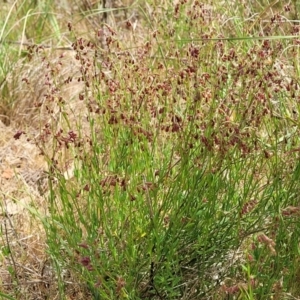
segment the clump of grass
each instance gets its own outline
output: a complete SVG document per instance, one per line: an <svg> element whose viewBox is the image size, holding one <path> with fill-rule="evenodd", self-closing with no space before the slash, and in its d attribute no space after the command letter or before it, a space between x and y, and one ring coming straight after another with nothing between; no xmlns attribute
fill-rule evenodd
<svg viewBox="0 0 300 300"><path fill-rule="evenodd" d="M125 30L106 26L97 32L102 39L87 40L78 35L70 22L68 28L74 40L72 47L78 68L77 77L62 75L58 66L46 60L42 48L30 53L47 66L46 92L41 107L47 117L38 138L33 138L49 165L49 214L42 219L46 231L48 251L56 270L62 298L68 284L63 274L68 271L97 299L233 299L237 297L244 299L281 299L290 295L297 297L300 292L294 283L299 274L298 266L299 232L297 221L299 217L298 184L299 180L298 145L299 140L297 50L292 39L275 38L282 29L278 24L282 17L280 10L274 15L266 15L267 25L257 28L257 19L249 28L242 5L236 17L230 18L231 11L193 1L180 1L173 7L166 2L159 7L151 6L151 14L157 23L151 22L149 6L139 6L144 26L150 28L139 48L127 50L121 39L126 29L130 42L136 39L133 23L128 22ZM67 99L62 90L76 80L81 85L78 99ZM296 27L289 23L284 25L285 35L294 36ZM66 169L66 159L71 162L72 167ZM59 65L64 65L64 58L60 57ZM81 103L76 108L72 102ZM236 38L226 38L230 34Z"/></svg>
<svg viewBox="0 0 300 300"><path fill-rule="evenodd" d="M49 39L51 42L51 46L59 44L63 38L63 34L60 30L58 23L59 15L53 12L53 5L52 1L43 1L14 1L9 7L9 3L4 3L1 11L0 36L0 41L1 45L0 54L0 73L1 79L0 84L1 92L0 96L1 102L1 119L6 125L10 124L11 118L15 119L14 113L20 103L19 98L25 95L20 90L20 74L26 74L30 73L30 68L24 58L28 53L26 47L30 48L36 44L45 43L49 46Z"/></svg>

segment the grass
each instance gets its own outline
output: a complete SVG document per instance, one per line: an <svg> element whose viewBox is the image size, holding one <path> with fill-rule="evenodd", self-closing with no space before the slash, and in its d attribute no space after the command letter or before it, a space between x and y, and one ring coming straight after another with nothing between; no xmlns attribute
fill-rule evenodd
<svg viewBox="0 0 300 300"><path fill-rule="evenodd" d="M85 1L65 1L61 7L54 1L17 1L12 4L6 3L7 17L2 24L1 71L1 115L5 124L16 131L14 138L24 144L35 145L47 165L48 190L41 196L31 195L31 203L25 206L31 217L43 228L43 249L33 257L9 241L9 233L3 229L1 246L3 274L9 274L9 280L2 278L1 296L8 299L133 299L294 299L300 298L299 281L299 176L299 28L297 19L297 1L290 4L233 1L221 5L219 1L203 4L196 1L160 2L150 1L125 2L117 7L105 7ZM48 262L43 265L38 281L29 280L27 272L41 262L40 255ZM15 225L15 237L18 242L21 228ZM26 32L26 45L11 43L23 39ZM30 236L35 230L29 227L26 233ZM4 199L11 195L2 191Z"/></svg>

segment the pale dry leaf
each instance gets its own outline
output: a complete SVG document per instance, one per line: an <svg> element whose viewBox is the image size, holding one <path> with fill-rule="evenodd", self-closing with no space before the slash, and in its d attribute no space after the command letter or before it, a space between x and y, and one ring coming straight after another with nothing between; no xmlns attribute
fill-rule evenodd
<svg viewBox="0 0 300 300"><path fill-rule="evenodd" d="M3 213L9 215L14 215L19 213L21 209L19 205L13 201L9 199L5 200L4 201Z"/></svg>
<svg viewBox="0 0 300 300"><path fill-rule="evenodd" d="M26 197L18 201L14 201L11 199L4 199L3 204L2 214L10 215L10 216L18 214L24 210L25 205L26 205L29 203L30 199L30 197Z"/></svg>
<svg viewBox="0 0 300 300"><path fill-rule="evenodd" d="M10 179L14 177L14 171L12 169L8 168L6 169L2 172L1 177L5 179Z"/></svg>

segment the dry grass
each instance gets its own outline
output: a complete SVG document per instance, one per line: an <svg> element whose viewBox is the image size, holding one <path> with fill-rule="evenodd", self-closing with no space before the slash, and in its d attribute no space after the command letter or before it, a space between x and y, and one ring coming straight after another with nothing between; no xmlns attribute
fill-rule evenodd
<svg viewBox="0 0 300 300"><path fill-rule="evenodd" d="M47 205L45 198L41 197L38 188L38 180L45 169L45 163L39 154L39 150L31 143L23 140L15 140L13 137L17 129L12 126L8 127L1 123L0 150L0 171L1 215L1 229L3 233L1 243L2 253L10 254L12 255L2 255L1 262L1 270L0 274L1 278L2 286L1 290L14 294L16 290L21 295L34 295L33 291L47 282L50 278L43 278L41 271L46 258L45 249L45 236L41 225L37 220L33 218L27 208L30 207L38 207L42 208L41 213L45 213ZM36 297L32 299L40 299Z"/></svg>

